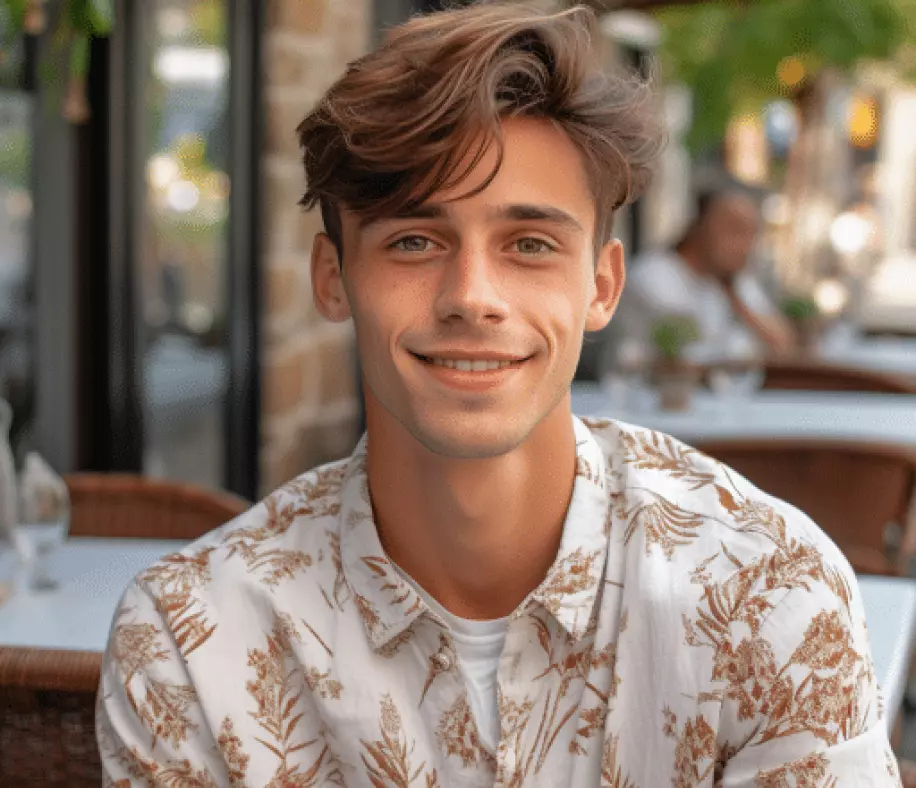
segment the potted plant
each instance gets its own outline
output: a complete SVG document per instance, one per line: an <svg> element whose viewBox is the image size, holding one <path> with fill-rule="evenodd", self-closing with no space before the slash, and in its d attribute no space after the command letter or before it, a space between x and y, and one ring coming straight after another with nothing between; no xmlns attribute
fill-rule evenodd
<svg viewBox="0 0 916 788"><path fill-rule="evenodd" d="M799 295L788 295L781 301L781 310L784 316L791 322L798 340L798 347L804 353L810 353L815 350L823 332L824 322L820 307L815 299L809 296Z"/></svg>
<svg viewBox="0 0 916 788"><path fill-rule="evenodd" d="M699 328L695 319L685 315L670 315L657 320L652 327L652 339L657 353L652 374L659 389L661 408L665 410L683 411L689 409L698 378L698 370L683 357L685 346L699 339Z"/></svg>

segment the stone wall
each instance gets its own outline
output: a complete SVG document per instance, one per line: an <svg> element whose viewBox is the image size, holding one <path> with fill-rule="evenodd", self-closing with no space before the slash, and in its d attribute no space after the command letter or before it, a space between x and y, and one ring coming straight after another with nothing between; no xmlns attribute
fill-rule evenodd
<svg viewBox="0 0 916 788"><path fill-rule="evenodd" d="M355 347L352 323L330 324L321 317L313 305L309 269L309 257L313 237L322 227L317 210L305 215L297 203L305 187L295 132L298 123L349 62L369 49L372 32L371 0L267 0L263 71L266 124L263 158L263 273L265 293L262 356L261 494L315 466L348 455L358 438L359 407L355 374Z"/></svg>

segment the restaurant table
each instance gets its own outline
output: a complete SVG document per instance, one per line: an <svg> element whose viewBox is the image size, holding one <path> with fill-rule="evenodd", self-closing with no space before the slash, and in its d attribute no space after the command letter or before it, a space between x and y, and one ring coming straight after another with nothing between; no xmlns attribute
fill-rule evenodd
<svg viewBox="0 0 916 788"><path fill-rule="evenodd" d="M910 664L916 644L916 579L860 575L857 577L865 611L870 643L877 677L882 688L888 728L892 730L898 712L902 704L908 681Z"/></svg>
<svg viewBox="0 0 916 788"><path fill-rule="evenodd" d="M0 646L19 646L52 649L104 651L113 617L121 596L133 578L160 558L183 548L188 541L76 537L66 541L50 558L50 575L59 582L56 589L45 591L32 591L17 587L10 598L0 606ZM10 548L0 553L0 575L5 579L15 576L17 557Z"/></svg>
<svg viewBox="0 0 916 788"><path fill-rule="evenodd" d="M825 338L818 356L820 361L846 367L902 376L916 381L916 337L870 337L857 334L837 334Z"/></svg>
<svg viewBox="0 0 916 788"><path fill-rule="evenodd" d="M62 545L51 561L52 573L60 582L56 590L30 591L19 589L0 608L0 646L99 651L104 651L112 621L121 595L135 576L163 556L178 551L189 543L184 541L73 537ZM909 664L916 636L916 580L859 575L858 579L866 614L876 671L885 693L885 706L890 712L899 708L905 691ZM0 571L7 577L16 559L10 549L0 556Z"/></svg>
<svg viewBox="0 0 916 788"><path fill-rule="evenodd" d="M687 443L726 438L785 437L827 438L840 440L886 442L916 447L916 396L878 393L765 390L746 397L721 398L704 389L696 390L692 408L682 412L663 411L659 408L657 392L644 390L623 408L614 408L611 396L597 384L583 382L572 385L572 411L579 416L605 417L663 432Z"/></svg>

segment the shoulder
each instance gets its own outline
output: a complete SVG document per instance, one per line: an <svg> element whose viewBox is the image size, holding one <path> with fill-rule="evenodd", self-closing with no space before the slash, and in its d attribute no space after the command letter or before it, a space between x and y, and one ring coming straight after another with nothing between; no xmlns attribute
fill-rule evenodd
<svg viewBox="0 0 916 788"><path fill-rule="evenodd" d="M311 470L281 486L246 512L193 542L177 553L165 557L138 575L135 584L158 600L178 589L202 597L212 598L229 589L241 586L272 591L312 570L322 572L326 564L332 563L330 554L339 542L339 516L343 484L352 458L347 458Z"/></svg>
<svg viewBox="0 0 916 788"><path fill-rule="evenodd" d="M605 452L610 476L613 519L625 549L643 562L664 562L670 583L703 587L704 582L724 582L738 573L753 585L767 585L773 603L801 584L813 595L832 594L837 584L855 580L852 570L838 547L806 514L787 502L766 493L730 467L667 434L611 420L584 419Z"/></svg>

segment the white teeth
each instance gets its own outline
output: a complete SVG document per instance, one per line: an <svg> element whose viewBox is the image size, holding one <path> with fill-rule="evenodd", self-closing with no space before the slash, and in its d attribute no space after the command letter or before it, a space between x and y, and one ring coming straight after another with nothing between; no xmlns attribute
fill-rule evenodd
<svg viewBox="0 0 916 788"><path fill-rule="evenodd" d="M511 361L465 360L460 360L432 358L432 362L436 365L468 372L472 371L477 372L493 370L509 366L512 362Z"/></svg>

